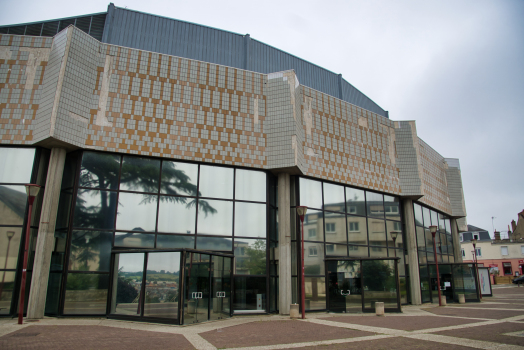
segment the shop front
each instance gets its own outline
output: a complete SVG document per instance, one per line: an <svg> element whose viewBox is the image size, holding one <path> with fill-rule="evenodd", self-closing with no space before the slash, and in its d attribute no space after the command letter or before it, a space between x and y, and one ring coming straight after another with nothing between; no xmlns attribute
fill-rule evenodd
<svg viewBox="0 0 524 350"><path fill-rule="evenodd" d="M475 265L474 263L464 263L442 264L438 263L438 267L440 279L440 285L441 295L445 296L448 303L459 301L458 294L464 294L466 302L480 302L480 297L478 291L478 282ZM421 277L421 282L422 288L429 287L431 299L427 302L438 303L438 293L437 272L435 264L428 264L429 270L429 286ZM425 292L423 288L423 294Z"/></svg>
<svg viewBox="0 0 524 350"><path fill-rule="evenodd" d="M346 313L375 312L375 302L384 302L384 307L386 312L401 312L401 302L399 290L398 264L399 258L394 258L374 259L370 258L366 259L354 259L348 258L338 259L326 259L327 283L328 294L327 303L329 312Z"/></svg>

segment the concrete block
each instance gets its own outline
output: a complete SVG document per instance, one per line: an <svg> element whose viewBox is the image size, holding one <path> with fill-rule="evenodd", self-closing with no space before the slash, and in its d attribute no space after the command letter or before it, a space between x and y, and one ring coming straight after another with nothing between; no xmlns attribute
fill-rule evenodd
<svg viewBox="0 0 524 350"><path fill-rule="evenodd" d="M375 302L375 311L377 316L384 316L384 302Z"/></svg>
<svg viewBox="0 0 524 350"><path fill-rule="evenodd" d="M465 304L465 295L463 294L458 294L459 305L460 304Z"/></svg>
<svg viewBox="0 0 524 350"><path fill-rule="evenodd" d="M290 318L299 318L300 316L299 309L299 305L297 304L291 304L290 307Z"/></svg>
<svg viewBox="0 0 524 350"><path fill-rule="evenodd" d="M447 306L446 296L445 295L441 295L441 306Z"/></svg>

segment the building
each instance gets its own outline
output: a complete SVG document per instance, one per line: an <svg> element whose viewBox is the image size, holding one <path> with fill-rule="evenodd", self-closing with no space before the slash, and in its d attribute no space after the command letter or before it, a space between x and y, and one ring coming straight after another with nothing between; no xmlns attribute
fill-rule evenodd
<svg viewBox="0 0 524 350"><path fill-rule="evenodd" d="M369 310L377 299L386 302L386 309L398 310L401 303L435 302L433 241L428 227L437 226L437 255L445 275L463 279L473 276L463 265L460 276L451 269L461 261L458 233L464 226L466 214L459 159L445 158L417 136L415 121L392 121L388 113L339 75L246 36L109 5L107 12L63 19L0 27L0 188L2 195L0 222L1 315L16 314L21 281L24 223L28 220L23 183L43 185L32 216L26 304L28 318L39 318L48 315L101 315L189 323L244 313L269 312L289 313L290 304L299 301L300 223L295 211L298 205L309 207L304 224L306 310ZM393 230L402 233L393 241ZM380 272L382 279L370 278Z"/></svg>
<svg viewBox="0 0 524 350"><path fill-rule="evenodd" d="M515 239L500 239L500 232L495 232L495 239L492 239L487 231L470 225L468 225L469 231L461 233L461 249L462 257L464 262L474 262L475 257L473 253L475 251L479 266L489 267L493 284L495 276L506 276L512 277L522 275L524 263L524 239L519 238ZM476 246L474 250L472 239L476 239ZM511 278L507 279L498 279L507 282L511 281Z"/></svg>
<svg viewBox="0 0 524 350"><path fill-rule="evenodd" d="M512 220L511 225L511 229L512 235L511 233L511 238L516 239L520 239L524 238L524 210L517 214L518 218L516 223L515 220Z"/></svg>

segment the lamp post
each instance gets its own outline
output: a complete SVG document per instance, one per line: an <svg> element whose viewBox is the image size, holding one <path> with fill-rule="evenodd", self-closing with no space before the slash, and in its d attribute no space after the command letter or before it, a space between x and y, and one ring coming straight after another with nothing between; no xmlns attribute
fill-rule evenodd
<svg viewBox="0 0 524 350"><path fill-rule="evenodd" d="M439 306L442 306L441 296L440 283L440 277L438 265L438 261L436 248L436 244L435 237L437 229L437 226L434 225L429 227L431 233L433 238L433 243L435 262L436 266L437 282L437 287L439 303Z"/></svg>
<svg viewBox="0 0 524 350"><path fill-rule="evenodd" d="M302 319L305 319L305 286L304 257L305 252L304 249L304 220L307 210L307 206L297 206L296 209L301 222L301 301Z"/></svg>
<svg viewBox="0 0 524 350"><path fill-rule="evenodd" d="M401 231L392 231L391 230L390 235L393 241L393 247L395 248L394 250L395 258L397 257L396 250L396 240L399 234L401 234Z"/></svg>
<svg viewBox="0 0 524 350"><path fill-rule="evenodd" d="M27 223L25 234L25 242L24 255L22 275L21 288L19 309L18 324L23 324L24 301L25 297L26 277L28 254L30 235L30 230L31 218L33 203L41 187L37 185L33 184L26 184L25 186L28 198L28 205L29 203Z"/></svg>
<svg viewBox="0 0 524 350"><path fill-rule="evenodd" d="M474 254L475 268L477 276L477 283L479 294L479 299L482 299L482 295L480 287L479 275L478 270L478 258L477 260L478 255L476 251L476 248L477 238L473 238L472 241L474 250Z"/></svg>
<svg viewBox="0 0 524 350"><path fill-rule="evenodd" d="M14 237L15 233L14 231L7 231L6 233L8 241L6 252L6 256L5 261L3 274L2 278L2 282L0 286L0 301L2 297L2 296L5 279L6 272L8 260L10 244L11 239Z"/></svg>

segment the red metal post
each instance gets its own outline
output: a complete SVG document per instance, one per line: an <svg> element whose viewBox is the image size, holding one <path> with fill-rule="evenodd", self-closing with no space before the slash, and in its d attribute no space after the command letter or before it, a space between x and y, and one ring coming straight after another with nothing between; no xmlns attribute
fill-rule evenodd
<svg viewBox="0 0 524 350"><path fill-rule="evenodd" d="M33 203L36 197L34 196L28 196L29 208L28 213L27 224L25 234L25 242L24 255L22 275L21 288L19 309L18 324L23 324L23 317L25 296L26 278L26 274L28 259L28 253L30 237L30 230L31 218Z"/></svg>
<svg viewBox="0 0 524 350"><path fill-rule="evenodd" d="M302 319L305 319L305 280L304 259L305 252L304 247L304 215L302 215L301 217L300 215L301 225L301 278L301 301Z"/></svg>
<svg viewBox="0 0 524 350"><path fill-rule="evenodd" d="M438 261L436 249L435 232L431 232L433 237L434 254L436 266L437 282L437 286L439 302L439 306L442 306L441 297L440 282L440 278L438 265Z"/></svg>
<svg viewBox="0 0 524 350"><path fill-rule="evenodd" d="M477 283L479 294L479 299L482 299L482 295L480 282L480 278L478 270L478 261L476 251L476 244L474 241L473 244L474 250L475 264L477 276Z"/></svg>

